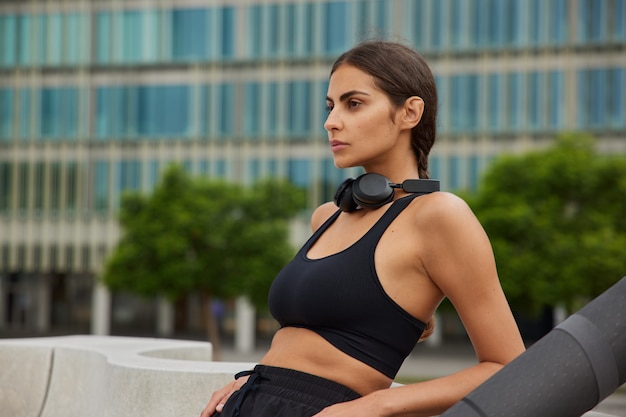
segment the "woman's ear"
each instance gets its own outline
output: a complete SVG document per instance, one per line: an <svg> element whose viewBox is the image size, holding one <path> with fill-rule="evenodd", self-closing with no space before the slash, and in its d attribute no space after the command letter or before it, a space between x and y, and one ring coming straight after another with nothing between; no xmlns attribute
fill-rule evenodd
<svg viewBox="0 0 626 417"><path fill-rule="evenodd" d="M424 109L424 102L422 98L417 96L410 96L405 102L403 107L404 109L403 121L410 130L417 125L421 119Z"/></svg>

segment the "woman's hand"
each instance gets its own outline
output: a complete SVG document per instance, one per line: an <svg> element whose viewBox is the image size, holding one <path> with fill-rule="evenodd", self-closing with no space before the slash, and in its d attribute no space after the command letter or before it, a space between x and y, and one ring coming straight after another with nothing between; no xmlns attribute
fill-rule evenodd
<svg viewBox="0 0 626 417"><path fill-rule="evenodd" d="M353 400L332 405L324 409L312 417L353 417L357 416L380 417L385 417L380 402L376 400L376 393L373 393L366 396Z"/></svg>
<svg viewBox="0 0 626 417"><path fill-rule="evenodd" d="M210 400L201 413L199 417L208 417L212 416L216 412L221 413L224 405L233 393L240 389L243 384L247 381L249 376L243 376L231 382L222 388L218 390L213 393Z"/></svg>

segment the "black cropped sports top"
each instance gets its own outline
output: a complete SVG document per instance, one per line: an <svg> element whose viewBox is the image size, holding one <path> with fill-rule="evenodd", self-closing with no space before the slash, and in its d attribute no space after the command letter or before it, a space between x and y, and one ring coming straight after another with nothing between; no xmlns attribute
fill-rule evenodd
<svg viewBox="0 0 626 417"><path fill-rule="evenodd" d="M337 218L341 212L337 211L310 237L290 263L285 266L275 279L269 292L269 307L272 315L282 327L300 327L312 330L343 352L374 368L390 378L394 378L405 359L411 352L425 328L425 323L411 316L388 296L380 283L374 264L374 252L383 233L397 216L418 194L413 194L395 201L371 229L353 245L335 254L319 259L309 259L307 254L312 245Z"/></svg>

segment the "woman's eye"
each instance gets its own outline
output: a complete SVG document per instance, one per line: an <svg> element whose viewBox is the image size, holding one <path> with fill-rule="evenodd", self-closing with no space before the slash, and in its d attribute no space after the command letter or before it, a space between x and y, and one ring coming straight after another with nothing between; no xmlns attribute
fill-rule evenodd
<svg viewBox="0 0 626 417"><path fill-rule="evenodd" d="M352 100L348 102L348 107L352 109L358 108L361 104L361 103L357 101Z"/></svg>
<svg viewBox="0 0 626 417"><path fill-rule="evenodd" d="M327 104L325 107L326 112L329 113L332 111L334 106L330 104Z"/></svg>

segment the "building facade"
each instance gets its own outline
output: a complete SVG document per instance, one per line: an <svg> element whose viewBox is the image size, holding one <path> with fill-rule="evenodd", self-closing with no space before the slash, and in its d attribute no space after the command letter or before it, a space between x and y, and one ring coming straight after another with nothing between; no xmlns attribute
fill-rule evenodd
<svg viewBox="0 0 626 417"><path fill-rule="evenodd" d="M586 131L597 137L602 151L626 153L626 0L137 0L5 0L0 3L0 330L15 327L45 331L55 328L89 326L97 276L120 234L116 219L121 194L126 191L151 192L167 164L177 162L194 175L225 178L245 185L262 176L285 177L308 189L310 208L332 197L335 187L355 170L340 171L334 167L323 127L329 66L339 54L365 38L395 39L413 46L427 58L435 74L440 94L439 136L431 157L431 176L440 179L445 190L476 189L481 173L493 158L504 152L518 152L546 145L561 131Z"/></svg>

